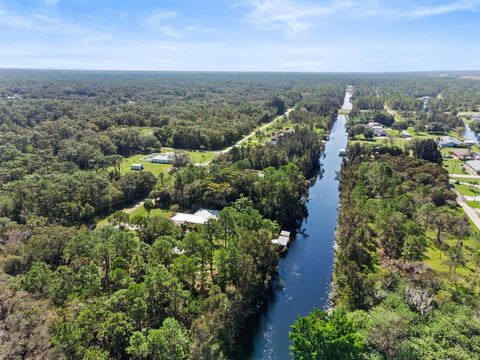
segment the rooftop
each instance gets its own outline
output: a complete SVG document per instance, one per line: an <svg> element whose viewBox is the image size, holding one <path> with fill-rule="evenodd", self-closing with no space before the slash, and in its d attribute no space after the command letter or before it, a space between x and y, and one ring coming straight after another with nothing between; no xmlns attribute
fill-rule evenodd
<svg viewBox="0 0 480 360"><path fill-rule="evenodd" d="M215 210L200 209L196 213L192 214L184 213L178 213L174 216L173 216L171 220L178 224L183 223L200 224L204 224L210 219L217 219L219 212Z"/></svg>
<svg viewBox="0 0 480 360"><path fill-rule="evenodd" d="M479 170L480 172L480 160L469 160L471 161L466 161L466 163L469 167L478 172Z"/></svg>

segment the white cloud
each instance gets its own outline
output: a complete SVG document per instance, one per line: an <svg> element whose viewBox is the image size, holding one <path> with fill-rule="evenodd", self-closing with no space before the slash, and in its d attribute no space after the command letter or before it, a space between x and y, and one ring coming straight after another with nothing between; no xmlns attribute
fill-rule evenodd
<svg viewBox="0 0 480 360"><path fill-rule="evenodd" d="M407 14L407 16L414 17L425 17L445 14L453 12L462 11L473 11L477 9L480 5L480 1L455 1L453 2L440 4L436 5L428 6L420 6L411 10Z"/></svg>
<svg viewBox="0 0 480 360"><path fill-rule="evenodd" d="M439 2L429 5L420 5L417 1L409 0L401 2L390 0L379 1L375 0L334 0L324 1L321 5L308 1L286 0L245 0L241 4L248 9L247 18L258 28L264 30L279 29L285 32L288 36L292 37L316 26L326 19L357 18L373 17L395 19L411 19L439 15L461 11L476 11L480 6L480 0L456 0Z"/></svg>
<svg viewBox="0 0 480 360"><path fill-rule="evenodd" d="M144 23L148 26L153 30L169 37L176 38L182 38L185 34L194 30L203 30L198 26L199 22L190 20L178 19L178 13L174 11L161 11L145 17Z"/></svg>

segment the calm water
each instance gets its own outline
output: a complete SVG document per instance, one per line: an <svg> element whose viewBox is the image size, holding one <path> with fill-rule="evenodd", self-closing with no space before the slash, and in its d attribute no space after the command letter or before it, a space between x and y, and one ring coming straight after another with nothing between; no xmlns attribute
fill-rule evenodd
<svg viewBox="0 0 480 360"><path fill-rule="evenodd" d="M299 315L307 315L316 307L322 308L327 305L334 259L334 233L336 225L339 196L337 173L340 169L342 159L339 155L339 150L347 147L347 136L345 127L346 117L340 114L332 129L325 150L325 156L321 161L323 174L310 189L310 199L308 203L309 218L302 224L303 233L297 235L296 239L290 243L287 255L279 260L279 278L274 281L273 286L274 290L267 309L262 312L259 322L252 330L253 343L251 352L247 356L252 359L289 359L289 340L288 335L289 327ZM350 97L347 93L344 108L351 108L349 101Z"/></svg>
<svg viewBox="0 0 480 360"><path fill-rule="evenodd" d="M465 139L473 141L478 144L479 143L478 134L475 133L469 126L470 125L465 124L465 130L464 137Z"/></svg>

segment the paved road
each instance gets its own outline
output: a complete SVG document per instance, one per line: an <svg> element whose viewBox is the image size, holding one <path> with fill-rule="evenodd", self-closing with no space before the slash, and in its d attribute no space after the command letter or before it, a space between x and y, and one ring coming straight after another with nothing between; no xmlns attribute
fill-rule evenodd
<svg viewBox="0 0 480 360"><path fill-rule="evenodd" d="M255 129L249 134L238 141L238 142L231 146L225 149L218 152L220 154L224 154L229 152L233 148L240 145L249 139L254 136L257 131L261 131L270 126L277 121L282 118L289 114L293 109L294 108L290 108L284 114L277 117L270 122L264 125L259 128Z"/></svg>
<svg viewBox="0 0 480 360"><path fill-rule="evenodd" d="M478 210L471 207L467 204L467 199L456 190L452 190L456 193L457 197L457 202L463 209L467 215L477 227L477 229L480 229L480 217L478 213Z"/></svg>
<svg viewBox="0 0 480 360"><path fill-rule="evenodd" d="M453 178L458 177L472 179L480 179L480 175L475 175L459 174L450 174L449 176Z"/></svg>

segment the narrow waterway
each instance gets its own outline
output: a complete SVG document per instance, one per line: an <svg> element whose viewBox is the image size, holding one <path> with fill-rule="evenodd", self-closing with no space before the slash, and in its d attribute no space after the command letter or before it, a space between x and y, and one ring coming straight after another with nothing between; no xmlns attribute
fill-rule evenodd
<svg viewBox="0 0 480 360"><path fill-rule="evenodd" d="M470 140L476 142L474 143L479 144L478 134L477 134L470 128L468 124L465 124L465 130L464 137L466 140Z"/></svg>
<svg viewBox="0 0 480 360"><path fill-rule="evenodd" d="M334 234L336 225L339 196L337 173L340 169L342 159L339 155L339 150L347 147L347 135L345 127L346 116L339 114L327 141L324 156L321 160L323 174L317 178L315 184L310 188L308 207L309 216L303 223L301 227L302 231L290 245L287 255L279 260L279 277L273 283L273 293L268 303L268 307L262 313L258 323L252 330L252 348L247 357L253 359L289 359L289 341L288 334L290 326L299 315L308 315L315 307L322 308L327 305L330 288L334 257ZM346 93L343 109L351 109L350 94Z"/></svg>

